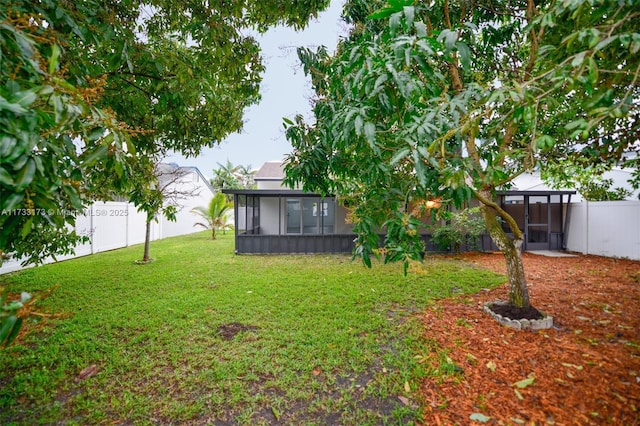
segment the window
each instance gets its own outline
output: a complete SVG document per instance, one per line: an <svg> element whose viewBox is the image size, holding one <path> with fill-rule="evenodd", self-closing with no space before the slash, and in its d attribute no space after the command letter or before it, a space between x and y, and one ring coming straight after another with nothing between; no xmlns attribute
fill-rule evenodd
<svg viewBox="0 0 640 426"><path fill-rule="evenodd" d="M317 203L313 203L313 215L314 217L319 215L325 217L329 216L329 203L322 201L324 202Z"/></svg>
<svg viewBox="0 0 640 426"><path fill-rule="evenodd" d="M301 198L286 198L286 232L289 234L303 234L308 235L331 234L334 232L335 205L334 200L330 199L310 198L305 197Z"/></svg>
<svg viewBox="0 0 640 426"><path fill-rule="evenodd" d="M260 233L260 197L252 196L239 195L237 199L238 205L237 213L238 215L236 226L239 234L256 234Z"/></svg>

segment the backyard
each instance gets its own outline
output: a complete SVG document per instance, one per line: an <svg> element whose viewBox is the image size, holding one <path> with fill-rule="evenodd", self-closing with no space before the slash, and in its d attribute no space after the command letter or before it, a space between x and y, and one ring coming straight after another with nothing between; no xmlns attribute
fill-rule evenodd
<svg viewBox="0 0 640 426"><path fill-rule="evenodd" d="M0 424L70 423L179 424L404 424L418 421L421 408L418 391L423 377L443 372L415 358L416 354L429 353L436 365L447 355L436 348L434 339L424 339L420 313L436 299L497 286L504 278L490 272L480 271L456 261L428 261L422 269L404 278L401 265L376 265L370 270L342 255L296 256L234 256L232 235L221 235L214 242L206 232L153 242L152 251L156 261L147 265L136 265L141 245L0 276L0 282L14 292L39 292L58 285L51 295L37 305L38 312L60 315L26 325L18 342L0 354Z"/></svg>
<svg viewBox="0 0 640 426"><path fill-rule="evenodd" d="M137 246L0 276L0 283L13 292L30 291L37 295L57 285L48 297L35 305L38 321L28 321L17 343L0 354L0 424L10 424L252 424L363 425L392 424L482 424L637 424L640 405L640 262L593 257L553 258L525 255L533 304L556 317L557 328L535 333L513 331L497 324L479 309L482 302L506 297L501 254L470 254L459 256L431 256L403 277L401 265L375 265L370 270L342 255L274 256L235 256L232 235L221 235L213 242L206 232L154 242L153 253L157 260L147 265L135 265L142 247Z"/></svg>

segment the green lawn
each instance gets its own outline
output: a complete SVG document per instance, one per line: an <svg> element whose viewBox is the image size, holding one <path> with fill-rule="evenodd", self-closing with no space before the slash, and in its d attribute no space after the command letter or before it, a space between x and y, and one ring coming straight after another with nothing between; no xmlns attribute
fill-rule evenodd
<svg viewBox="0 0 640 426"><path fill-rule="evenodd" d="M51 296L37 305L39 312L70 314L65 317L26 324L26 335L0 355L0 424L87 424L104 423L155 424L160 423L225 424L410 424L420 418L420 401L415 392L421 377L448 374L447 357L422 331L418 314L435 299L462 292L473 292L502 283L504 278L455 261L438 258L426 261L422 269L403 277L401 265L375 265L371 270L343 255L261 256L234 256L231 234L212 241L207 232L152 242L153 263L142 266L133 262L143 254L141 245L0 276L0 284L13 292L38 292L59 284ZM83 380L77 380L78 373L95 364L98 372Z"/></svg>

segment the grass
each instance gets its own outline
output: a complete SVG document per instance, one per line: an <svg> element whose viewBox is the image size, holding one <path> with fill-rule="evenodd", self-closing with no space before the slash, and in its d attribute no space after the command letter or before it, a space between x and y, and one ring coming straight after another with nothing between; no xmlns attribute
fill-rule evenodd
<svg viewBox="0 0 640 426"><path fill-rule="evenodd" d="M502 283L503 278L452 260L440 259L426 261L422 268L404 277L400 265L375 264L371 270L343 255L262 256L234 256L231 234L212 241L205 232L152 243L153 264L136 265L143 248L136 246L0 276L0 284L13 292L27 291L36 293L60 285L48 298L38 303L38 311L70 315L27 324L21 340L0 354L0 424L188 423L243 424L410 424L420 419L420 401L416 391L423 376L456 373L440 366L448 359L423 332L418 313L436 299L454 294L473 292ZM94 364L98 371L89 378L77 380L78 373ZM238 333L234 336L220 334L227 329Z"/></svg>

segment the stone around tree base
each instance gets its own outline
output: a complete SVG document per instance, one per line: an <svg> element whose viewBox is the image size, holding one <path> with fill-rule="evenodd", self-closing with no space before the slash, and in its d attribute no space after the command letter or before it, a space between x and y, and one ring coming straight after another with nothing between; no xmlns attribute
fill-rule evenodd
<svg viewBox="0 0 640 426"><path fill-rule="evenodd" d="M492 306L498 305L501 306L506 306L510 303L502 301L486 302L483 309L501 324L517 330L529 330L534 331L544 329L548 329L553 327L553 317L541 312L543 318L537 319L514 319L505 317L496 313L492 310Z"/></svg>

